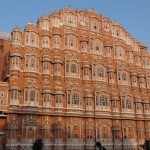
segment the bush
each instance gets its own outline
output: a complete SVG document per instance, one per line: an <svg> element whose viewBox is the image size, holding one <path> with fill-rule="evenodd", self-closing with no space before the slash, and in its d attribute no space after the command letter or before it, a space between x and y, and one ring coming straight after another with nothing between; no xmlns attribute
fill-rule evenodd
<svg viewBox="0 0 150 150"><path fill-rule="evenodd" d="M34 143L33 142L32 150L42 150L44 145L43 141L41 140L43 139L36 139Z"/></svg>
<svg viewBox="0 0 150 150"><path fill-rule="evenodd" d="M144 144L143 144L139 146L146 150L150 150L150 140L145 140Z"/></svg>

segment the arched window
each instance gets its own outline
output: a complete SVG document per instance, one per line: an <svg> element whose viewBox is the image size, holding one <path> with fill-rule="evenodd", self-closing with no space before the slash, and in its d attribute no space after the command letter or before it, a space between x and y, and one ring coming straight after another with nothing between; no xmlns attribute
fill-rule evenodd
<svg viewBox="0 0 150 150"><path fill-rule="evenodd" d="M150 76L148 76L146 77L147 89L150 89Z"/></svg>
<svg viewBox="0 0 150 150"><path fill-rule="evenodd" d="M31 45L35 45L35 40L36 42L35 38L36 38L34 33L30 33L30 41Z"/></svg>
<svg viewBox="0 0 150 150"><path fill-rule="evenodd" d="M127 81L127 74L128 73L124 72L122 74L122 79L123 81Z"/></svg>
<svg viewBox="0 0 150 150"><path fill-rule="evenodd" d="M50 46L50 38L47 36L43 36L42 39L42 47L45 48L49 48Z"/></svg>
<svg viewBox="0 0 150 150"><path fill-rule="evenodd" d="M47 20L43 20L42 30L46 30L49 31L49 22Z"/></svg>
<svg viewBox="0 0 150 150"><path fill-rule="evenodd" d="M79 78L80 74L80 66L77 60L66 60L65 65L65 75L71 77Z"/></svg>
<svg viewBox="0 0 150 150"><path fill-rule="evenodd" d="M36 56L32 55L26 55L25 58L25 69L33 71L38 71L38 58L37 60Z"/></svg>
<svg viewBox="0 0 150 150"><path fill-rule="evenodd" d="M46 107L50 107L50 99L51 95L48 93L44 93L43 96L43 106Z"/></svg>
<svg viewBox="0 0 150 150"><path fill-rule="evenodd" d="M76 26L77 22L76 23L77 19L75 16L71 15L68 15L66 16L67 20L67 24L72 26Z"/></svg>
<svg viewBox="0 0 150 150"><path fill-rule="evenodd" d="M77 73L77 68L76 64L71 64L71 73Z"/></svg>
<svg viewBox="0 0 150 150"><path fill-rule="evenodd" d="M15 45L20 45L21 43L21 31L13 31L12 36L12 44Z"/></svg>
<svg viewBox="0 0 150 150"><path fill-rule="evenodd" d="M93 45L93 40L90 40L90 50L93 51L94 43Z"/></svg>
<svg viewBox="0 0 150 150"><path fill-rule="evenodd" d="M97 131L97 139L100 139L100 130L98 126Z"/></svg>
<svg viewBox="0 0 150 150"><path fill-rule="evenodd" d="M80 94L79 90L75 89L71 89L73 90L68 90L67 93L67 107L72 108L76 107L74 108L80 108L81 107Z"/></svg>
<svg viewBox="0 0 150 150"><path fill-rule="evenodd" d="M72 95L72 104L77 105L79 105L79 94L75 93Z"/></svg>
<svg viewBox="0 0 150 150"><path fill-rule="evenodd" d="M74 45L74 40L72 36L70 39L70 47L73 47Z"/></svg>
<svg viewBox="0 0 150 150"><path fill-rule="evenodd" d="M96 46L96 51L99 51L100 50L99 46Z"/></svg>
<svg viewBox="0 0 150 150"><path fill-rule="evenodd" d="M146 64L146 59L147 58L143 57L143 66L147 65Z"/></svg>
<svg viewBox="0 0 150 150"><path fill-rule="evenodd" d="M29 105L29 106L31 105L34 106L32 105L37 106L39 105L39 94L37 93L39 93L38 89L37 89L34 87L26 87L24 93L24 103L25 105Z"/></svg>
<svg viewBox="0 0 150 150"><path fill-rule="evenodd" d="M85 75L85 76L89 75L89 68L83 68L83 75Z"/></svg>
<svg viewBox="0 0 150 150"><path fill-rule="evenodd" d="M69 91L68 90L67 99L68 104L71 104L71 92Z"/></svg>
<svg viewBox="0 0 150 150"><path fill-rule="evenodd" d="M103 128L102 126L102 139L108 139L109 137L109 132L108 128L104 126Z"/></svg>
<svg viewBox="0 0 150 150"><path fill-rule="evenodd" d="M134 137L134 128L130 126L129 128L128 126L128 135L129 139L133 139Z"/></svg>
<svg viewBox="0 0 150 150"><path fill-rule="evenodd" d="M95 48L94 48L96 53L99 53L99 55L101 51L100 47L101 49L101 41L99 39L95 39L94 42Z"/></svg>
<svg viewBox="0 0 150 150"><path fill-rule="evenodd" d="M31 139L33 138L34 132L33 128L31 126L28 130L28 138Z"/></svg>
<svg viewBox="0 0 150 150"><path fill-rule="evenodd" d="M137 86L137 77L135 76L131 76L132 85L133 87Z"/></svg>
<svg viewBox="0 0 150 150"><path fill-rule="evenodd" d="M55 126L55 142L58 143L60 143L58 142L62 143L63 133L63 129L61 124L57 123Z"/></svg>
<svg viewBox="0 0 150 150"><path fill-rule="evenodd" d="M13 55L12 60L12 68L17 69L19 69L20 65L20 57L15 56L15 58Z"/></svg>
<svg viewBox="0 0 150 150"><path fill-rule="evenodd" d="M28 91L25 91L25 101L29 100L28 99Z"/></svg>
<svg viewBox="0 0 150 150"><path fill-rule="evenodd" d="M25 66L28 70L29 64L29 56L25 56Z"/></svg>
<svg viewBox="0 0 150 150"><path fill-rule="evenodd" d="M55 95L55 107L63 107L63 95Z"/></svg>
<svg viewBox="0 0 150 150"><path fill-rule="evenodd" d="M46 61L44 62L43 63L43 73L48 73L49 75L50 71L50 62Z"/></svg>
<svg viewBox="0 0 150 150"><path fill-rule="evenodd" d="M87 109L92 109L92 97L88 97L84 100L86 100L86 109L89 110Z"/></svg>
<svg viewBox="0 0 150 150"><path fill-rule="evenodd" d="M93 76L96 76L96 65L93 65Z"/></svg>
<svg viewBox="0 0 150 150"><path fill-rule="evenodd" d="M117 59L119 59L123 60L124 58L124 49L120 46L118 47L116 47L115 52L115 56L113 56Z"/></svg>
<svg viewBox="0 0 150 150"><path fill-rule="evenodd" d="M126 102L126 108L128 109L132 109L132 105L131 100L127 99Z"/></svg>
<svg viewBox="0 0 150 150"><path fill-rule="evenodd" d="M35 95L35 90L31 90L30 93L30 101L35 101L35 97L36 93Z"/></svg>
<svg viewBox="0 0 150 150"><path fill-rule="evenodd" d="M97 71L97 76L102 77L104 77L104 69L102 68L98 68Z"/></svg>
<svg viewBox="0 0 150 150"><path fill-rule="evenodd" d="M53 47L56 48L60 48L60 36L58 35L54 35L53 40Z"/></svg>
<svg viewBox="0 0 150 150"><path fill-rule="evenodd" d="M29 45L30 43L29 39L30 41L30 37L29 32L27 32L25 33L26 37L26 45Z"/></svg>
<svg viewBox="0 0 150 150"><path fill-rule="evenodd" d="M123 53L122 49L119 49L118 51L118 55L119 57L123 57Z"/></svg>
<svg viewBox="0 0 150 150"><path fill-rule="evenodd" d="M103 93L96 93L96 98L95 96L96 100L95 101L96 105L96 109L104 109L104 108L109 106L109 95L105 92L101 92ZM104 107L103 108L103 106L104 106Z"/></svg>
<svg viewBox="0 0 150 150"><path fill-rule="evenodd" d="M108 106L108 101L106 96L104 95L103 94L100 98L100 105L103 106Z"/></svg>
<svg viewBox="0 0 150 150"><path fill-rule="evenodd" d="M125 108L125 99L126 98L122 97L122 108Z"/></svg>
<svg viewBox="0 0 150 150"><path fill-rule="evenodd" d="M68 44L68 39L66 35L64 39L65 39L65 46L69 45Z"/></svg>
<svg viewBox="0 0 150 150"><path fill-rule="evenodd" d="M13 89L12 91L11 89L10 97L11 101L9 102L12 104L19 104L19 91L17 89Z"/></svg>
<svg viewBox="0 0 150 150"><path fill-rule="evenodd" d="M44 94L43 97L44 100L43 100L45 103L50 102L50 94Z"/></svg>
<svg viewBox="0 0 150 150"><path fill-rule="evenodd" d="M131 110L132 108L132 101L130 97L128 96L126 97L122 97L122 109Z"/></svg>
<svg viewBox="0 0 150 150"><path fill-rule="evenodd" d="M30 64L31 70L36 70L36 59L33 55L30 60Z"/></svg>
<svg viewBox="0 0 150 150"><path fill-rule="evenodd" d="M69 70L69 64L67 62L66 67L66 71L68 74Z"/></svg>
<svg viewBox="0 0 150 150"><path fill-rule="evenodd" d="M136 110L137 112L141 112L142 106L142 104L140 103L136 103Z"/></svg>
<svg viewBox="0 0 150 150"><path fill-rule="evenodd" d="M107 46L106 48L105 46L106 56L107 57L111 57L111 47Z"/></svg>

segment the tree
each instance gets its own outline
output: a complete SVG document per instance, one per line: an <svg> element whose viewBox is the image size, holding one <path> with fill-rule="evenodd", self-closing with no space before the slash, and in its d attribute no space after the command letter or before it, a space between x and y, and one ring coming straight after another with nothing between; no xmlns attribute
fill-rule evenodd
<svg viewBox="0 0 150 150"><path fill-rule="evenodd" d="M33 150L42 150L44 145L43 141L41 140L43 139L36 139L33 144L32 149Z"/></svg>
<svg viewBox="0 0 150 150"><path fill-rule="evenodd" d="M146 150L150 150L150 140L145 140L144 144L143 144L139 146Z"/></svg>

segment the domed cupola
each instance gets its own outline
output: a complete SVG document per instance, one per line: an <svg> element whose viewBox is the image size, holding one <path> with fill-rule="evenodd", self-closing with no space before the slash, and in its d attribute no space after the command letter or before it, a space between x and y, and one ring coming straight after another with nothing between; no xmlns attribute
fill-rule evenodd
<svg viewBox="0 0 150 150"><path fill-rule="evenodd" d="M12 45L21 45L22 37L21 38L22 32L18 26L16 26L12 31L11 35L12 37L11 42L12 40Z"/></svg>

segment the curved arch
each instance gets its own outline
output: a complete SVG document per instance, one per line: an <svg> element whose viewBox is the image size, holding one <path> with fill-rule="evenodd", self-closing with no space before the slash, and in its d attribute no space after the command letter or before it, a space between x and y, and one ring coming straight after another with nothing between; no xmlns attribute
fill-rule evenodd
<svg viewBox="0 0 150 150"><path fill-rule="evenodd" d="M81 100L81 91L79 89L81 88L76 87L73 85L74 86L70 85L67 87L66 94L67 92L67 107L72 108L77 108L78 109L82 107Z"/></svg>
<svg viewBox="0 0 150 150"><path fill-rule="evenodd" d="M80 120L78 120L74 119L74 120L68 122L67 125L68 126L74 125L75 124L83 127L84 126Z"/></svg>
<svg viewBox="0 0 150 150"><path fill-rule="evenodd" d="M108 87L96 86L95 91L94 89L94 93L99 93L104 92L108 94L109 95L110 95L109 91L110 90L106 88Z"/></svg>
<svg viewBox="0 0 150 150"><path fill-rule="evenodd" d="M95 20L100 21L100 18L99 17L94 15L94 16L91 17L91 19L97 19Z"/></svg>
<svg viewBox="0 0 150 150"><path fill-rule="evenodd" d="M39 105L39 89L36 87L32 85L28 86L25 86L24 91L24 104L30 106L34 106L32 105L37 106Z"/></svg>
<svg viewBox="0 0 150 150"><path fill-rule="evenodd" d="M111 123L105 120L102 121L96 125L96 128L99 127L103 126L101 125L106 125L110 127L111 128L112 127Z"/></svg>
<svg viewBox="0 0 150 150"><path fill-rule="evenodd" d="M34 126L39 127L39 125L36 120L33 119L29 119L29 120L24 121L22 125L22 127L27 126Z"/></svg>
<svg viewBox="0 0 150 150"><path fill-rule="evenodd" d="M65 63L65 71L67 76L72 77L79 77L80 75L80 65L78 61L74 59L68 59L70 60L66 60Z"/></svg>
<svg viewBox="0 0 150 150"><path fill-rule="evenodd" d="M68 90L72 90L70 91L75 90L81 91L81 88L78 84L70 83L66 85L68 86L67 87L66 91Z"/></svg>

